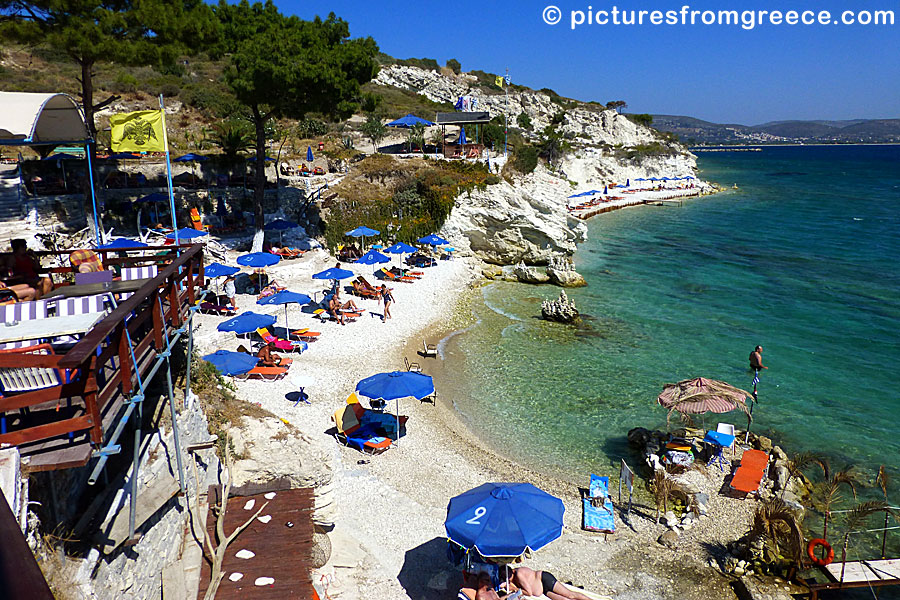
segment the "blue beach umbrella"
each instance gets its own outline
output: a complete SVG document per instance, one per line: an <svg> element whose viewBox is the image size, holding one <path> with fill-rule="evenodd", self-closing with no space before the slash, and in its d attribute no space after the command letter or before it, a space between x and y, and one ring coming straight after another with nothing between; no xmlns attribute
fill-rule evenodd
<svg viewBox="0 0 900 600"><path fill-rule="evenodd" d="M300 226L296 223L288 220L281 219L277 219L265 225L265 231L281 231L295 228Z"/></svg>
<svg viewBox="0 0 900 600"><path fill-rule="evenodd" d="M460 134L457 143L461 145L465 145L467 142L465 131L464 127L460 127Z"/></svg>
<svg viewBox="0 0 900 600"><path fill-rule="evenodd" d="M129 152L124 152L120 153L116 153L112 154L107 157L108 160L132 160L141 159L142 157L141 155Z"/></svg>
<svg viewBox="0 0 900 600"><path fill-rule="evenodd" d="M273 162L276 160L275 159L265 155L264 162ZM257 160L256 156L252 156L248 158L247 157L247 162L254 162Z"/></svg>
<svg viewBox="0 0 900 600"><path fill-rule="evenodd" d="M379 399L387 401L396 400L397 436L398 441L400 436L399 403L400 398L413 397L420 400L435 393L432 377L418 372L404 371L394 371L377 374L359 381L356 387L356 391L371 399Z"/></svg>
<svg viewBox="0 0 900 600"><path fill-rule="evenodd" d="M398 242L383 251L390 254L396 254L415 253L418 249L408 244L402 242Z"/></svg>
<svg viewBox="0 0 900 600"><path fill-rule="evenodd" d="M154 192L135 200L135 203L165 203L169 201L168 194L160 192Z"/></svg>
<svg viewBox="0 0 900 600"><path fill-rule="evenodd" d="M206 266L204 271L205 276L209 278L216 278L224 276L229 276L237 273L241 270L236 267L227 266L217 262L215 262Z"/></svg>
<svg viewBox="0 0 900 600"><path fill-rule="evenodd" d="M193 153L189 153L182 156L173 159L173 162L203 162L209 160L209 157Z"/></svg>
<svg viewBox="0 0 900 600"><path fill-rule="evenodd" d="M608 186L605 186L603 191L603 195L607 195L608 193Z"/></svg>
<svg viewBox="0 0 900 600"><path fill-rule="evenodd" d="M453 542L466 549L475 548L484 557L513 557L522 555L526 550L535 551L561 536L565 508L561 500L527 483L486 483L449 500L445 528L448 536Z"/></svg>
<svg viewBox="0 0 900 600"><path fill-rule="evenodd" d="M361 226L351 231L345 232L345 236L356 237L369 237L379 235L381 232L364 226Z"/></svg>
<svg viewBox="0 0 900 600"><path fill-rule="evenodd" d="M420 243L429 245L434 246L445 245L449 243L448 241L434 234L430 234L416 240Z"/></svg>
<svg viewBox="0 0 900 600"><path fill-rule="evenodd" d="M180 240L185 240L203 237L208 235L208 233L204 231L200 231L192 228L182 228L177 231L179 241ZM166 236L167 239L175 239L175 233L173 232Z"/></svg>
<svg viewBox="0 0 900 600"><path fill-rule="evenodd" d="M630 187L630 179L627 179L626 182L625 187Z"/></svg>
<svg viewBox="0 0 900 600"><path fill-rule="evenodd" d="M373 249L372 249L354 262L357 264L361 264L370 265L381 264L390 262L390 258Z"/></svg>
<svg viewBox="0 0 900 600"><path fill-rule="evenodd" d="M131 240L126 238L117 238L113 241L103 245L96 246L96 249L125 249L147 247L148 244L138 241Z"/></svg>
<svg viewBox="0 0 900 600"><path fill-rule="evenodd" d="M83 158L78 156L66 153L59 153L43 158L42 161L46 161L55 162L66 160L84 160Z"/></svg>
<svg viewBox="0 0 900 600"><path fill-rule="evenodd" d="M256 268L262 268L274 265L280 262L281 257L275 254L264 252L258 252L239 256L236 261L239 265Z"/></svg>
<svg viewBox="0 0 900 600"><path fill-rule="evenodd" d="M642 178L637 178L636 181L645 181L648 179Z"/></svg>
<svg viewBox="0 0 900 600"><path fill-rule="evenodd" d="M245 334L253 332L257 329L272 326L277 320L276 316L255 313L251 311L248 311L222 322L217 327L217 331L230 332L238 334Z"/></svg>
<svg viewBox="0 0 900 600"><path fill-rule="evenodd" d="M434 123L422 118L416 116L412 114L408 114L392 122L387 123L386 126L393 127L410 128L417 124L422 124L426 126L432 126Z"/></svg>
<svg viewBox="0 0 900 600"><path fill-rule="evenodd" d="M365 396L372 399L397 400L401 398L412 397L422 399L435 393L432 377L421 373L409 371L394 371L380 373L366 378L358 382L355 390Z"/></svg>
<svg viewBox="0 0 900 600"><path fill-rule="evenodd" d="M313 279L318 279L327 280L331 279L340 280L355 276L352 271L333 267L317 273L312 276Z"/></svg>
<svg viewBox="0 0 900 600"><path fill-rule="evenodd" d="M209 362L222 374L228 376L240 375L248 372L254 368L259 362L259 358L245 353L223 350L219 350L214 353L203 356L203 360Z"/></svg>
<svg viewBox="0 0 900 600"><path fill-rule="evenodd" d="M293 303L302 305L310 303L311 299L308 295L300 293L283 290L271 296L265 297L258 300L256 304L263 305L283 305L285 309L285 325L288 339L290 339L290 329L288 317L287 305ZM303 350L306 350L305 342L299 342L304 345Z"/></svg>
<svg viewBox="0 0 900 600"><path fill-rule="evenodd" d="M306 157L307 162L313 162L314 158L313 152L310 145L309 147L308 145Z"/></svg>

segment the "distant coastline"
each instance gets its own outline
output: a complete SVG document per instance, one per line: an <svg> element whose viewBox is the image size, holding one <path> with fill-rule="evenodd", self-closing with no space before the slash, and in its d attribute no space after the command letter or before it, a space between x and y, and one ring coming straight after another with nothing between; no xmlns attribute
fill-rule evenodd
<svg viewBox="0 0 900 600"><path fill-rule="evenodd" d="M839 147L862 146L900 146L899 142L880 142L834 143L823 143L781 143L763 144L729 145L689 146L691 152L739 151L760 151L765 148L770 147Z"/></svg>

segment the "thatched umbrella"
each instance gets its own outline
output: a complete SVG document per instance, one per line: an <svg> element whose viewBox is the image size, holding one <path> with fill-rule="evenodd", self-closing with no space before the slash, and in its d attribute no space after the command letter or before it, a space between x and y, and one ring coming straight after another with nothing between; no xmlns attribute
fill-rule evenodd
<svg viewBox="0 0 900 600"><path fill-rule="evenodd" d="M743 411L750 419L750 413L745 401L747 397L753 397L750 393L720 381L699 377L672 384L666 384L658 399L658 403L669 410L670 415L674 411L684 414L726 413L737 409Z"/></svg>

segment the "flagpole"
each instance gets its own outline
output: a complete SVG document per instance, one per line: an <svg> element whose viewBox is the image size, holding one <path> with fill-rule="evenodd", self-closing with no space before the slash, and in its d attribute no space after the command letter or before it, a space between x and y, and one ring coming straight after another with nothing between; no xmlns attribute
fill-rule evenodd
<svg viewBox="0 0 900 600"><path fill-rule="evenodd" d="M163 139L166 157L167 177L168 189L174 239L176 248L180 245L175 208L172 176L170 155L167 137L167 131L165 117L163 94L159 94L159 103L162 123Z"/></svg>
<svg viewBox="0 0 900 600"><path fill-rule="evenodd" d="M85 151L87 162L87 168L89 181L89 185L92 203L96 237L97 237L97 246L102 245L103 241L103 236L100 227L98 215L92 167L92 163L90 153L89 140L85 145Z"/></svg>
<svg viewBox="0 0 900 600"><path fill-rule="evenodd" d="M507 67L506 71L506 75L505 98L506 102L505 119L505 132L504 149L504 153L505 157L508 157L508 127L509 105L508 100L509 78L509 70Z"/></svg>

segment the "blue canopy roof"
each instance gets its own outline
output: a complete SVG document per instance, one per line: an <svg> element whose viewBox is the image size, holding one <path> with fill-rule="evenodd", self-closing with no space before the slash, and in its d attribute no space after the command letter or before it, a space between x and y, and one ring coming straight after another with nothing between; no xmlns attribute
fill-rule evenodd
<svg viewBox="0 0 900 600"><path fill-rule="evenodd" d="M209 157L193 153L189 153L184 155L177 158L173 159L173 162L203 162L209 160Z"/></svg>
<svg viewBox="0 0 900 600"><path fill-rule="evenodd" d="M384 252L392 254L396 254L415 253L418 249L408 244L401 242L395 244L384 250Z"/></svg>
<svg viewBox="0 0 900 600"><path fill-rule="evenodd" d="M373 249L371 249L356 261L354 263L370 265L379 264L390 262L390 258Z"/></svg>
<svg viewBox="0 0 900 600"><path fill-rule="evenodd" d="M434 234L430 234L416 240L420 243L435 246L444 245L449 243L448 241Z"/></svg>
<svg viewBox="0 0 900 600"><path fill-rule="evenodd" d="M208 233L204 231L200 231L192 228L183 228L178 230L178 236L179 240L184 239L190 239L202 237L208 235ZM175 239L175 232L169 234L165 237L168 239Z"/></svg>
<svg viewBox="0 0 900 600"><path fill-rule="evenodd" d="M365 226L361 226L351 231L345 232L345 236L358 237L369 237L381 234L379 231L369 228Z"/></svg>
<svg viewBox="0 0 900 600"><path fill-rule="evenodd" d="M167 193L159 192L154 192L135 200L135 203L152 203L167 202L169 201L169 197Z"/></svg>
<svg viewBox="0 0 900 600"><path fill-rule="evenodd" d="M412 114L407 114L407 115L394 121L387 123L387 126L392 127L397 127L410 128L417 124L422 124L426 126L432 126L434 123L422 118L416 116Z"/></svg>
<svg viewBox="0 0 900 600"><path fill-rule="evenodd" d="M205 276L209 278L217 278L217 277L233 275L240 271L238 267L227 266L217 262L215 262L206 266L204 270Z"/></svg>
<svg viewBox="0 0 900 600"><path fill-rule="evenodd" d="M253 369L259 363L259 358L249 354L224 350L219 350L214 353L203 356L203 360L211 363L221 374L229 376L244 374Z"/></svg>
<svg viewBox="0 0 900 600"><path fill-rule="evenodd" d="M272 266L280 262L281 258L280 256L266 252L257 252L239 256L236 261L239 265L257 268Z"/></svg>
<svg viewBox="0 0 900 600"><path fill-rule="evenodd" d="M82 157L66 153L58 153L44 158L41 160L46 161L51 161L74 160L84 160L84 158Z"/></svg>
<svg viewBox="0 0 900 600"><path fill-rule="evenodd" d="M291 303L304 304L311 302L311 298L305 294L283 290L273 295L262 298L257 301L257 304L262 305L282 305Z"/></svg>
<svg viewBox="0 0 900 600"><path fill-rule="evenodd" d="M131 240L126 238L117 238L114 240L104 245L96 246L96 249L113 249L134 248L147 247L148 244L138 241Z"/></svg>
<svg viewBox="0 0 900 600"><path fill-rule="evenodd" d="M353 272L348 270L333 267L317 273L312 276L313 279L322 279L326 280L331 279L344 279L355 276Z"/></svg>
<svg viewBox="0 0 900 600"><path fill-rule="evenodd" d="M220 323L217 327L218 331L229 332L233 332L237 334L244 334L254 332L256 329L273 326L277 319L275 316L255 313L250 310Z"/></svg>

